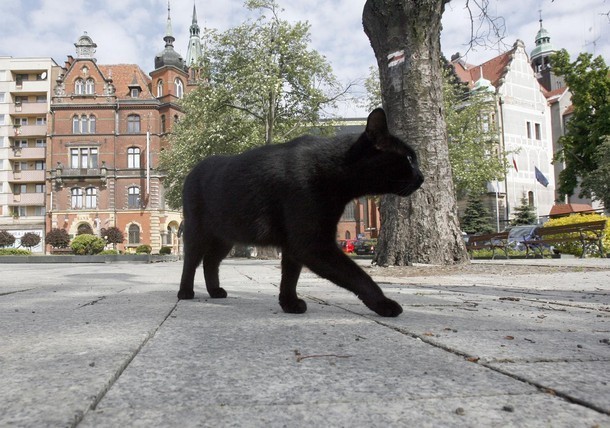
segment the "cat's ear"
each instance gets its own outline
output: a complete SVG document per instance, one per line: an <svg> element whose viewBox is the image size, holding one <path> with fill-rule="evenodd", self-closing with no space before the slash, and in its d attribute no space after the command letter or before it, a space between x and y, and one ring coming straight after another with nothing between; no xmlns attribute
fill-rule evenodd
<svg viewBox="0 0 610 428"><path fill-rule="evenodd" d="M377 108L370 113L368 117L365 131L370 140L375 141L380 137L389 134L386 115L382 108Z"/></svg>

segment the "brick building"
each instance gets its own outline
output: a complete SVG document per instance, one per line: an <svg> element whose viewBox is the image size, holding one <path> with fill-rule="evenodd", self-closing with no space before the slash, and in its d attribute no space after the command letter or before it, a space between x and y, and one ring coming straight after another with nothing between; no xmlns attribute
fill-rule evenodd
<svg viewBox="0 0 610 428"><path fill-rule="evenodd" d="M164 199L163 172L157 169L160 151L168 144L168 135L183 113L177 103L193 86L182 57L174 50L171 20L168 15L165 48L154 59L155 69L148 75L136 64L99 65L94 57L96 45L86 33L76 42L76 57L69 56L62 74L56 79L51 100L48 144L46 157L48 192L46 229L65 228L70 235L76 235L81 228L90 229L99 236L105 228L118 227L123 233L126 241L117 248L131 253L141 244L151 245L154 254L163 246L172 247L172 253L177 253L179 248L177 232L181 219L181 212L168 209Z"/></svg>

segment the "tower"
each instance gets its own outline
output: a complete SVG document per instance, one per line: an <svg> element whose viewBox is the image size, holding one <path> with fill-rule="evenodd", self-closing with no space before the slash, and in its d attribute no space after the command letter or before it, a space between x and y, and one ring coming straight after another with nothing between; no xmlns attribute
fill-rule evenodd
<svg viewBox="0 0 610 428"><path fill-rule="evenodd" d="M550 33L542 26L542 18L539 19L540 27L535 39L535 47L530 54L530 62L539 82L547 91L551 91L564 85L559 81L552 73L550 62L550 57L556 50L550 41Z"/></svg>
<svg viewBox="0 0 610 428"><path fill-rule="evenodd" d="M202 56L202 46L200 36L200 28L197 22L196 7L194 3L193 10L192 23L189 29L190 33L189 43L186 58L186 66L191 68L194 64L196 65Z"/></svg>

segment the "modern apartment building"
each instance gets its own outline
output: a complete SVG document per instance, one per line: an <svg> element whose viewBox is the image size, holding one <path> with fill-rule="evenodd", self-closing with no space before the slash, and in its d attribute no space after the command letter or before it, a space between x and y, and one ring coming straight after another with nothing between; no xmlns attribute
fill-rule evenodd
<svg viewBox="0 0 610 428"><path fill-rule="evenodd" d="M46 212L45 206L46 182L46 155L48 122L52 86L61 69L52 58L22 58L0 57L0 229L6 230L17 238L15 246L19 246L19 239L24 233L32 232L41 235L41 244L33 248L33 252L43 252Z"/></svg>

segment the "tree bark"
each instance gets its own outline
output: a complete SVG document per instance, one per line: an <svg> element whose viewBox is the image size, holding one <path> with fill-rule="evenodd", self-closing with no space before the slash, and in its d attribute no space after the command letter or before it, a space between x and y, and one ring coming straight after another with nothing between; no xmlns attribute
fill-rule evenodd
<svg viewBox="0 0 610 428"><path fill-rule="evenodd" d="M382 224L377 249L376 262L380 265L408 265L414 263L444 264L465 263L468 259L458 221L456 201L448 152L446 129L443 112L442 85L440 62L440 41L441 19L445 3L449 0L367 0L363 14L364 29L371 43L379 66L383 106L387 114L390 131L414 147L419 157L420 166L425 178L424 186L406 199L388 194L381 199L380 210Z"/></svg>

